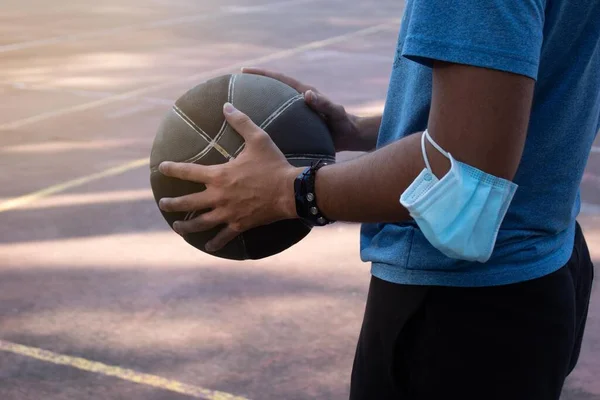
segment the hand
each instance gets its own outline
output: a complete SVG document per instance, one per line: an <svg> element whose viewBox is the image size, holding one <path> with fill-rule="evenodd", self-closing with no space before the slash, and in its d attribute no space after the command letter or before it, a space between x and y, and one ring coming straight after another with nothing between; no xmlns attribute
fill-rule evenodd
<svg viewBox="0 0 600 400"><path fill-rule="evenodd" d="M188 233L208 230L220 225L226 225L206 246L206 251L217 251L241 233L252 228L285 219L297 218L293 185L295 178L302 170L291 165L271 139L269 135L253 123L251 119L227 102L224 107L225 120L245 139L245 147L238 157L225 164L206 166L190 163L162 162L158 170L166 176L206 184L206 190L176 198L162 198L159 202L159 207L166 212L204 210L211 210L187 221L176 221L172 228L181 235Z"/></svg>
<svg viewBox="0 0 600 400"><path fill-rule="evenodd" d="M243 68L241 72L269 77L280 81L290 86L299 92L304 94L304 98L306 102L310 107L321 115L327 124L333 139L336 151L360 151L364 150L362 144L364 141L361 137L361 133L358 127L360 118L354 115L347 113L342 105L334 103L312 86L301 83L295 79L280 73L259 68Z"/></svg>

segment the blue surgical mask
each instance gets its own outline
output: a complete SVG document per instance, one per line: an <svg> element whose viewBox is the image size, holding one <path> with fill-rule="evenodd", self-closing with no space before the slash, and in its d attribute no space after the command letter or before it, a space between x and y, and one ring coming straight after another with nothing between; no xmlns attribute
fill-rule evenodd
<svg viewBox="0 0 600 400"><path fill-rule="evenodd" d="M448 257L472 261L485 262L489 259L493 251L500 226L518 186L512 182L486 173L476 168L456 160L435 143L426 129L421 138L421 147L426 167L400 197L400 202L408 211L430 243ZM425 138L439 151L451 161L451 167L448 173L440 179L433 174L426 153Z"/></svg>

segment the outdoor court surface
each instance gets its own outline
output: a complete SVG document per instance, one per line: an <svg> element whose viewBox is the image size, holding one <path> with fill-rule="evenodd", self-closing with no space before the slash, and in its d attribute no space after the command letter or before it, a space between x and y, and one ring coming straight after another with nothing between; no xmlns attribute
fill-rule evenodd
<svg viewBox="0 0 600 400"><path fill-rule="evenodd" d="M379 0L376 7L360 0L1 0L0 5L0 400L41 399L342 399L347 398L350 371L369 281L369 267L358 260L358 225L340 224L316 231L290 251L260 262L232 262L210 257L190 247L167 227L151 197L147 159L157 126L172 102L190 87L213 76L236 72L243 66L269 66L311 83L355 113L367 114L382 110L402 9L401 1ZM580 364L567 383L565 400L600 399L600 289L596 286ZM583 183L584 212L580 218L597 265L600 261L600 146L597 141Z"/></svg>

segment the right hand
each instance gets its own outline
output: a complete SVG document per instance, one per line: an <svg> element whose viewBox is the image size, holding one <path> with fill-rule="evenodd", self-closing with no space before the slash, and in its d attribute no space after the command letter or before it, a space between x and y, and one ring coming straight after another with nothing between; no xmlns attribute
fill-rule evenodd
<svg viewBox="0 0 600 400"><path fill-rule="evenodd" d="M330 131L337 152L351 150L349 151L357 150L361 141L361 133L357 126L359 117L347 113L342 105L334 103L312 86L304 84L293 78L280 73L260 68L242 68L242 73L254 74L269 77L280 81L290 86L299 92L304 94L305 102L315 111L320 114L326 123Z"/></svg>

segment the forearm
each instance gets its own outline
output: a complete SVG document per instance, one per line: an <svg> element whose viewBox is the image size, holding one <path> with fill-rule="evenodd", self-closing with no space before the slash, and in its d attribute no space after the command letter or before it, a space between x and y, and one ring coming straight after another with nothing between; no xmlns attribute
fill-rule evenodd
<svg viewBox="0 0 600 400"><path fill-rule="evenodd" d="M382 119L382 115L376 115L378 116L360 117L355 117L354 125L357 131L355 147L356 147L355 151L371 151L376 148L377 140Z"/></svg>
<svg viewBox="0 0 600 400"><path fill-rule="evenodd" d="M327 166L319 170L317 174L316 185L317 205L324 215L333 220L352 222L399 222L409 218L408 212L399 202L400 196L422 170L424 165L420 144L421 133L411 135L373 152L343 163Z"/></svg>

